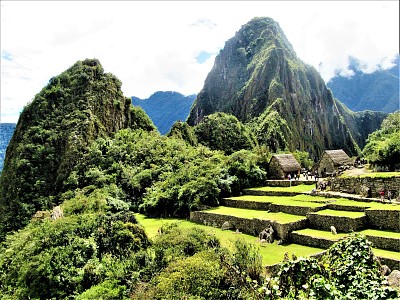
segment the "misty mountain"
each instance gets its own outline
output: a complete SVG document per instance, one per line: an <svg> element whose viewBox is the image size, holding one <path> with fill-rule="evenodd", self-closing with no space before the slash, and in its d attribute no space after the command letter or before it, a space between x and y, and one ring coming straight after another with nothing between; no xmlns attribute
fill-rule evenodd
<svg viewBox="0 0 400 300"><path fill-rule="evenodd" d="M8 144L11 139L15 129L16 124L14 123L0 123L0 173L3 168L3 162L5 157Z"/></svg>
<svg viewBox="0 0 400 300"><path fill-rule="evenodd" d="M345 76L338 74L329 81L327 85L332 91L335 97L337 98L353 111L361 111L366 110L381 111L389 113L400 109L399 90L399 55L394 61L394 66L388 69L379 69L369 74L363 72L359 61L355 58L349 57L349 69L353 72L353 76Z"/></svg>
<svg viewBox="0 0 400 300"><path fill-rule="evenodd" d="M359 118L365 116L355 114L336 101L316 69L306 64L299 58L277 22L270 18L255 18L246 24L230 39L226 42L224 47L217 56L213 67L206 79L203 87L193 105L188 118L188 125L197 125L207 116L216 112L223 112L232 114L251 127L259 143L266 145L273 151L286 150L296 150L307 151L318 157L324 149L343 149L350 155L356 154L363 145L369 133L377 128L359 131L355 123ZM370 123L379 127L384 115L373 113L367 117L378 120Z"/></svg>
<svg viewBox="0 0 400 300"><path fill-rule="evenodd" d="M189 113L191 107L196 97L196 95L185 96L177 92L169 91L158 91L146 99L141 99L137 97L132 97L132 105L143 107L142 108L151 119L161 134L165 134L169 132L173 124L177 121L185 121Z"/></svg>

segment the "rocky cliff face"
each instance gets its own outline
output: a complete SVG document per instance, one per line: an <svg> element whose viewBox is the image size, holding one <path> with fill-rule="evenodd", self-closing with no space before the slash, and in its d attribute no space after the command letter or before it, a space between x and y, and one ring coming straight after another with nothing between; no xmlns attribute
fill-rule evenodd
<svg viewBox="0 0 400 300"><path fill-rule="evenodd" d="M224 48L216 58L213 68L207 76L204 86L193 105L187 121L191 125L198 124L205 116L217 111L234 114L238 119L249 124L253 129L260 143L268 145L272 151L287 149L292 151L296 149L308 151L316 158L320 155L323 149L343 148L349 155L357 153L359 147L343 117L345 111L341 111L320 75L314 68L302 62L298 57L278 24L270 18L255 18L241 28L234 37L227 41Z"/></svg>
<svg viewBox="0 0 400 300"><path fill-rule="evenodd" d="M21 114L14 133L7 150L3 171L0 178L0 235L8 231L19 228L27 222L35 211L48 209L58 202L57 198L62 192L70 171L78 162L90 143L99 137L106 137L123 128L142 128L151 130L155 128L151 121L140 108L134 108L131 104L131 100L123 96L121 89L121 83L113 74L105 73L99 61L92 59L88 59L76 63L66 71L55 77L51 78L47 86L43 88L25 108Z"/></svg>

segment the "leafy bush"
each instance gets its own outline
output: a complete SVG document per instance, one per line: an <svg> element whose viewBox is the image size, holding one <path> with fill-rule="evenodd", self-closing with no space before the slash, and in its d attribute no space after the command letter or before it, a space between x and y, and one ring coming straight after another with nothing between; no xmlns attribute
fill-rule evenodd
<svg viewBox="0 0 400 300"><path fill-rule="evenodd" d="M220 112L206 116L197 126L193 128L199 143L205 145L214 150L222 150L228 155L236 151L243 149L253 149L256 145L256 141L249 129L238 120L235 116Z"/></svg>

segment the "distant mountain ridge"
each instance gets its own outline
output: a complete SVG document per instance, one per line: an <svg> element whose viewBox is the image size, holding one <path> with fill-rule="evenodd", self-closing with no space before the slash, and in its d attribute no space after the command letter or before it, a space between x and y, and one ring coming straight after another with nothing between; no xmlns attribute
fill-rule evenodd
<svg viewBox="0 0 400 300"><path fill-rule="evenodd" d="M0 173L3 168L3 164L6 153L7 147L11 139L15 129L16 125L15 123L0 123Z"/></svg>
<svg viewBox="0 0 400 300"><path fill-rule="evenodd" d="M177 121L185 121L192 105L196 97L196 95L185 96L177 92L171 91L158 91L146 99L141 99L137 97L131 97L133 105L141 107L151 119L161 134L165 134L169 132L173 124Z"/></svg>
<svg viewBox="0 0 400 300"><path fill-rule="evenodd" d="M363 72L360 63L356 58L349 57L349 69L355 73L351 76L345 76L338 74L326 84L332 90L334 97L338 99L353 111L373 110L389 113L400 109L399 90L399 54L394 61L394 66L388 69L379 69L369 74Z"/></svg>
<svg viewBox="0 0 400 300"><path fill-rule="evenodd" d="M218 112L233 114L241 121L251 126L259 144L268 146L273 152L283 150L295 151L293 150L307 151L312 154L314 159L318 158L324 149L343 149L350 155L357 155L365 143L368 134L377 129L385 115L372 112L368 117L376 121L370 123L378 127L359 131L357 123L362 114L356 114L342 106L342 104L336 101L317 70L300 60L277 22L270 18L255 18L240 28L233 37L226 42L224 47L217 56L213 67L206 78L203 88L198 95L193 105L187 121L189 125L198 125L205 116Z"/></svg>

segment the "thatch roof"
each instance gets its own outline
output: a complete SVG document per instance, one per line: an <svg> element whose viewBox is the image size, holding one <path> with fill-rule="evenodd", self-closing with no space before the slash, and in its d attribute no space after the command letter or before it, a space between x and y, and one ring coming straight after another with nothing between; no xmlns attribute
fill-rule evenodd
<svg viewBox="0 0 400 300"><path fill-rule="evenodd" d="M347 165L351 163L350 157L342 150L341 149L339 150L325 150L325 152L333 162L335 166L338 165Z"/></svg>
<svg viewBox="0 0 400 300"><path fill-rule="evenodd" d="M278 162L284 172L292 172L297 171L301 169L301 167L300 165L292 154L277 154L272 156L271 160L275 158Z"/></svg>

